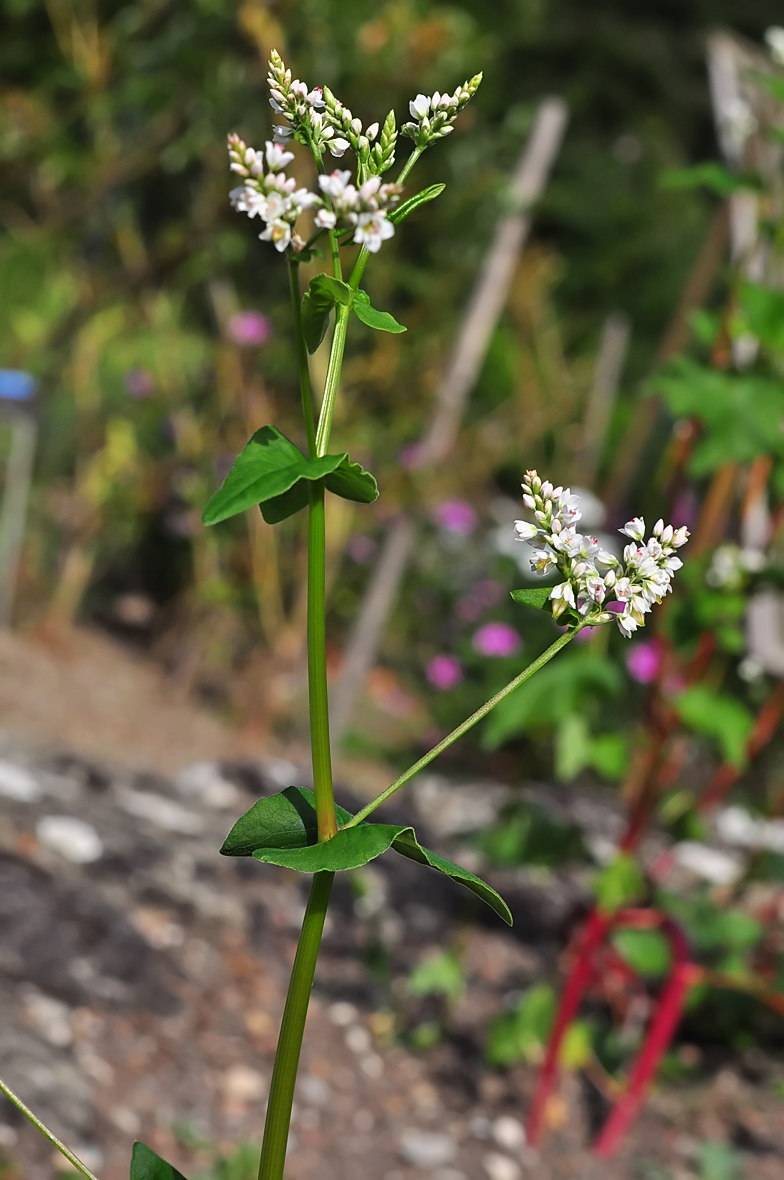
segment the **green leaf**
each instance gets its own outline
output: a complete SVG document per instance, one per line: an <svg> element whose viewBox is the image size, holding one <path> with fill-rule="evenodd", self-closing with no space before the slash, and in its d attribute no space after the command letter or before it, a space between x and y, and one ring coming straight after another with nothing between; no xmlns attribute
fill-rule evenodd
<svg viewBox="0 0 784 1180"><path fill-rule="evenodd" d="M442 183L430 186L410 198L395 209L388 215L388 219L392 224L397 225L418 207L435 199L444 191L446 185Z"/></svg>
<svg viewBox="0 0 784 1180"><path fill-rule="evenodd" d="M512 918L506 903L489 885L463 868L420 845L412 828L406 826L364 823L352 828L344 828L352 816L344 810L335 808L341 829L329 840L318 844L314 793L306 788L291 786L281 793L258 801L233 827L221 849L222 855L247 856L301 872L340 871L361 867L391 848L403 855L435 869L467 887L489 905L511 926Z"/></svg>
<svg viewBox="0 0 784 1180"><path fill-rule="evenodd" d="M593 1057L593 1051L594 1029L590 1022L585 1020L575 1020L567 1027L559 1052L559 1065L564 1069L574 1071L583 1069Z"/></svg>
<svg viewBox="0 0 784 1180"><path fill-rule="evenodd" d="M508 1066L520 1060L527 1060L533 1063L541 1062L544 1047L548 1039L555 1015L557 1001L554 989L549 984L541 983L530 987L519 1000L515 1009L498 1017L491 1026L485 1053L490 1064L496 1066Z"/></svg>
<svg viewBox="0 0 784 1180"><path fill-rule="evenodd" d="M599 872L592 885L600 908L607 913L613 913L624 906L637 901L645 894L645 883L642 873L634 857L627 853L621 852Z"/></svg>
<svg viewBox="0 0 784 1180"><path fill-rule="evenodd" d="M552 587L536 587L534 588L523 588L511 591L511 596L514 601L536 609L545 609L550 597Z"/></svg>
<svg viewBox="0 0 784 1180"><path fill-rule="evenodd" d="M739 177L718 162L708 161L688 168L663 171L659 177L659 183L663 188L678 189L687 189L699 187L705 187L721 196L726 196L741 189L759 188L759 181L752 177Z"/></svg>
<svg viewBox="0 0 784 1180"><path fill-rule="evenodd" d="M349 304L351 300L351 288L343 282L325 274L319 274L312 279L302 301L302 310L303 332L307 348L310 353L315 352L320 345L326 333L330 314L335 303Z"/></svg>
<svg viewBox="0 0 784 1180"><path fill-rule="evenodd" d="M389 312L379 312L371 306L369 297L365 291L357 290L354 297L352 306L358 318L368 326L375 329L392 333L401 333L407 330L404 326L400 325Z"/></svg>
<svg viewBox="0 0 784 1180"><path fill-rule="evenodd" d="M648 929L621 928L613 933L611 940L616 949L623 959L637 974L656 978L664 976L670 968L672 953L669 941L660 930Z"/></svg>
<svg viewBox="0 0 784 1180"><path fill-rule="evenodd" d="M451 1000L456 1000L461 996L465 988L465 973L459 960L453 952L448 951L441 953L431 954L422 960L414 969L408 979L407 986L410 993L417 996L442 995Z"/></svg>
<svg viewBox="0 0 784 1180"><path fill-rule="evenodd" d="M754 723L753 715L741 702L726 694L722 694L703 686L696 685L685 690L675 701L675 706L682 720L693 729L713 738L717 743L726 762L740 770L747 762L747 745Z"/></svg>
<svg viewBox="0 0 784 1180"><path fill-rule="evenodd" d="M363 503L373 502L377 498L378 490L374 477L348 458L346 454L309 459L274 426L265 426L256 432L237 458L223 485L210 499L204 510L203 519L205 525L215 524L259 504L268 523L276 523L304 507L308 501L307 481L323 479L328 490L345 498Z"/></svg>
<svg viewBox="0 0 784 1180"><path fill-rule="evenodd" d="M143 1143L136 1141L133 1146L130 1173L130 1180L187 1180L181 1173L169 1164Z"/></svg>

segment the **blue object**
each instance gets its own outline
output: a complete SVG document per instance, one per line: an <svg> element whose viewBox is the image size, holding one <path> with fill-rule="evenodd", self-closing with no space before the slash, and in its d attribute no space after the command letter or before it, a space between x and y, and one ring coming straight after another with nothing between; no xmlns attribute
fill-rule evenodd
<svg viewBox="0 0 784 1180"><path fill-rule="evenodd" d="M28 401L34 397L37 386L37 381L32 375L20 370L0 369L0 399L19 401Z"/></svg>

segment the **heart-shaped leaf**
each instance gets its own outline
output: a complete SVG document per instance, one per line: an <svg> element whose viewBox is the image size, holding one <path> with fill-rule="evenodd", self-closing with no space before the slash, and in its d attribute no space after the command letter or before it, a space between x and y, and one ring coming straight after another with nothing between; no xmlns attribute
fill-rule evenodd
<svg viewBox="0 0 784 1180"><path fill-rule="evenodd" d="M325 274L319 274L312 279L302 301L302 310L303 332L308 352L313 353L319 347L326 333L331 311L336 302L347 304L351 301L352 293L351 288L345 283Z"/></svg>
<svg viewBox="0 0 784 1180"><path fill-rule="evenodd" d="M369 297L366 292L360 289L355 292L352 306L358 318L364 323L374 329L397 334L407 330L404 326L399 324L390 313L378 311L371 306Z"/></svg>
<svg viewBox="0 0 784 1180"><path fill-rule="evenodd" d="M428 187L410 198L388 214L388 219L392 224L397 225L418 207L437 198L445 189L445 184L439 183Z"/></svg>
<svg viewBox="0 0 784 1180"><path fill-rule="evenodd" d="M233 827L220 851L225 855L253 857L261 861L303 872L342 871L361 867L391 848L402 855L433 868L467 887L489 905L511 926L512 920L509 910L502 898L486 883L460 866L422 846L410 826L362 823L354 827L344 827L352 817L343 808L335 808L341 829L328 841L318 843L316 810L313 791L299 787L289 787L280 794L259 800Z"/></svg>
<svg viewBox="0 0 784 1180"><path fill-rule="evenodd" d="M378 489L374 477L348 458L346 454L309 459L274 426L265 426L256 432L235 461L221 488L212 496L204 510L203 519L205 525L213 525L258 504L262 505L262 512L268 523L276 523L304 507L308 501L307 481L324 479L326 487L335 494L362 503L371 503L378 497Z"/></svg>
<svg viewBox="0 0 784 1180"><path fill-rule="evenodd" d="M552 587L534 587L536 588L512 590L511 595L512 599L516 602L524 604L537 609L544 609L549 601Z"/></svg>
<svg viewBox="0 0 784 1180"><path fill-rule="evenodd" d="M133 1147L130 1171L130 1180L186 1180L182 1173L165 1161L143 1143L136 1141Z"/></svg>

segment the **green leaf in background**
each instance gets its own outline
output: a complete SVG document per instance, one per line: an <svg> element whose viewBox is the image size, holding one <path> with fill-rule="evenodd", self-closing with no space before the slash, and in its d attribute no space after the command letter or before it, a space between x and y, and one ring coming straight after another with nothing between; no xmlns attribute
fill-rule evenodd
<svg viewBox="0 0 784 1180"><path fill-rule="evenodd" d="M428 187L410 198L388 214L388 219L394 226L398 224L417 208L437 198L445 190L446 184L440 183Z"/></svg>
<svg viewBox="0 0 784 1180"><path fill-rule="evenodd" d="M147 1146L137 1141L133 1145L130 1173L130 1180L186 1180L182 1173L166 1162Z"/></svg>
<svg viewBox="0 0 784 1180"><path fill-rule="evenodd" d="M758 188L760 183L756 177L742 177L735 174L721 164L714 160L683 169L664 170L659 177L659 182L663 188L677 189L705 187L721 196L726 196L741 189Z"/></svg>
<svg viewBox="0 0 784 1180"><path fill-rule="evenodd" d="M379 330L397 334L407 330L404 326L400 325L389 312L379 312L371 306L369 297L365 291L357 290L354 295L352 306L358 318L369 327Z"/></svg>
<svg viewBox="0 0 784 1180"><path fill-rule="evenodd" d="M651 382L651 388L660 393L675 417L696 417L705 427L688 466L694 476L705 476L729 461L747 462L764 453L784 455L784 382L752 373L738 375L702 365L692 359L678 358Z"/></svg>
<svg viewBox="0 0 784 1180"><path fill-rule="evenodd" d="M486 1058L491 1065L504 1067L521 1060L537 1063L541 1062L556 1010L556 997L554 989L549 984L541 983L528 988L513 1010L497 1018L491 1026L486 1049Z"/></svg>
<svg viewBox="0 0 784 1180"><path fill-rule="evenodd" d="M620 909L641 899L645 892L645 883L643 875L634 857L627 853L619 852L598 874L593 883L593 890L600 908L606 913L613 913Z"/></svg>
<svg viewBox="0 0 784 1180"><path fill-rule="evenodd" d="M746 282L741 285L737 324L737 332L751 334L767 347L777 352L784 352L784 291L754 283Z"/></svg>
<svg viewBox="0 0 784 1180"><path fill-rule="evenodd" d="M732 1147L725 1143L708 1141L700 1145L698 1156L700 1171L700 1180L741 1180L741 1157Z"/></svg>
<svg viewBox="0 0 784 1180"><path fill-rule="evenodd" d="M500 702L487 719L482 736L482 744L485 749L496 749L509 738L530 728L549 727L557 728L564 716L580 713L586 704L600 696L613 697L621 692L624 682L623 673L615 663L586 651L569 651L543 668L533 677Z"/></svg>
<svg viewBox="0 0 784 1180"><path fill-rule="evenodd" d="M536 609L545 609L550 597L552 587L536 587L534 588L522 588L511 591L511 596L514 601Z"/></svg>
<svg viewBox="0 0 784 1180"><path fill-rule="evenodd" d="M755 722L751 713L738 699L699 685L688 688L676 699L675 706L681 718L689 727L715 740L725 761L740 770L747 762L746 746Z"/></svg>
<svg viewBox="0 0 784 1180"><path fill-rule="evenodd" d="M628 965L639 975L657 978L664 976L669 971L672 955L669 941L660 930L648 929L621 928L612 933L611 940L617 951Z"/></svg>
<svg viewBox="0 0 784 1180"><path fill-rule="evenodd" d="M590 1022L585 1020L574 1020L566 1030L559 1052L559 1063L562 1068L573 1071L581 1070L587 1065L593 1056L593 1043L594 1029Z"/></svg>
<svg viewBox="0 0 784 1180"><path fill-rule="evenodd" d="M407 826L363 823L353 828L343 828L328 841L318 844L315 800L312 790L300 787L289 787L283 792L260 800L234 825L221 849L222 855L247 856L301 872L342 871L361 867L391 848L398 853L443 873L472 891L491 907L507 924L512 925L511 914L506 904L493 888L461 866L438 855L420 844L412 828ZM336 808L339 823L344 825L352 818L344 809Z"/></svg>
<svg viewBox="0 0 784 1180"><path fill-rule="evenodd" d="M419 996L440 995L452 1000L457 1000L465 991L465 973L459 960L453 952L447 951L426 956L412 971L407 982L407 989L413 995Z"/></svg>
<svg viewBox="0 0 784 1180"><path fill-rule="evenodd" d="M331 311L336 302L345 304L351 302L351 289L343 282L325 274L318 274L311 281L302 301L303 333L308 350L311 354L316 351L325 336Z"/></svg>
<svg viewBox="0 0 784 1180"><path fill-rule="evenodd" d="M377 498L378 490L374 477L348 458L346 454L309 459L274 426L266 426L255 432L235 461L221 488L210 498L203 512L204 525L213 525L259 504L268 523L276 523L304 507L308 500L307 481L323 479L328 490L347 499L369 504Z"/></svg>
<svg viewBox="0 0 784 1180"><path fill-rule="evenodd" d="M588 719L584 714L575 712L566 714L557 725L555 739L555 772L559 781L570 782L586 767L590 767L605 778L616 781L624 776L628 763L628 736L620 734L610 734L591 735Z"/></svg>

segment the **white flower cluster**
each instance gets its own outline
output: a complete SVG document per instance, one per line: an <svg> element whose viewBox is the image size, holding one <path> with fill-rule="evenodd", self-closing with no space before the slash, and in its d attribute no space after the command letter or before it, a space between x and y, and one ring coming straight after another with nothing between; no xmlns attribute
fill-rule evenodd
<svg viewBox="0 0 784 1180"><path fill-rule="evenodd" d="M274 126L274 142L285 144L293 138L304 145L314 147L321 155L328 146L333 156L341 156L349 146L348 142L335 136L335 129L323 114L325 103L322 89L317 87L309 90L307 84L297 79L292 79L291 70L286 68L277 51L273 50L270 56L267 82L270 90L270 105L275 113L283 115L289 123Z"/></svg>
<svg viewBox="0 0 784 1180"><path fill-rule="evenodd" d="M542 540L546 544L533 552L532 569L544 575L555 569L566 579L553 588L550 595L554 617L559 618L568 608L587 625L597 625L615 619L622 634L627 637L646 623L644 617L671 589L672 574L683 565L674 552L687 542L689 534L687 527L676 529L660 520L654 526L652 536L645 542L645 522L636 517L619 530L632 540L624 549L622 561L600 546L596 538L580 535L576 527L581 517L580 498L566 489L542 481L536 471L528 471L523 484L523 501L533 513L536 523L515 521L517 538L525 541ZM602 608L607 598L623 604L622 614L614 614Z"/></svg>
<svg viewBox="0 0 784 1180"><path fill-rule="evenodd" d="M776 64L780 66L784 66L784 28L777 26L772 26L766 30L765 37L771 56Z"/></svg>
<svg viewBox="0 0 784 1180"><path fill-rule="evenodd" d="M401 187L393 184L382 184L379 176L372 176L358 188L350 183L351 175L349 170L337 171L319 177L319 185L330 203L330 208L321 208L315 218L316 225L321 228L332 229L340 225L354 228L353 242L363 245L373 254L379 250L383 241L393 237L394 227L388 219L388 208L399 199Z"/></svg>
<svg viewBox="0 0 784 1180"><path fill-rule="evenodd" d="M323 205L322 199L305 188L297 186L296 179L287 177L283 170L294 158L293 153L285 150L278 144L268 141L263 152L250 148L236 133L228 136L228 144L231 170L243 178L243 185L231 191L230 198L232 205L252 218L258 216L267 224L260 236L261 240L272 242L281 253L291 244L295 250L301 249L304 243L294 230L296 220L305 209Z"/></svg>
<svg viewBox="0 0 784 1180"><path fill-rule="evenodd" d="M482 80L482 74L479 73L456 88L452 95L436 93L429 97L421 93L409 103L410 114L413 121L405 124L402 129L403 133L410 137L418 147L425 147L436 140L451 133L458 114L474 95Z"/></svg>

